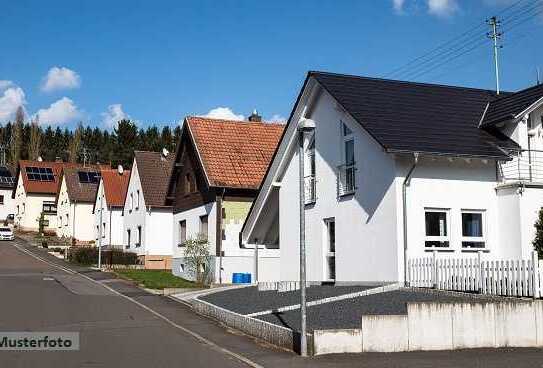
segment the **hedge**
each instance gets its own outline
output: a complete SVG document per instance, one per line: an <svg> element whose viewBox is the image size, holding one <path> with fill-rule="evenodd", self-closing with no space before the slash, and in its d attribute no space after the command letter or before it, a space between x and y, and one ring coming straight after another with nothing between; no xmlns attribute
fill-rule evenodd
<svg viewBox="0 0 543 368"><path fill-rule="evenodd" d="M101 255L102 259L101 260L103 265L134 265L138 263L138 258L136 253L130 252L126 252L116 249L102 250ZM86 265L98 264L98 248L94 247L73 247L69 249L68 256L68 260L71 262Z"/></svg>

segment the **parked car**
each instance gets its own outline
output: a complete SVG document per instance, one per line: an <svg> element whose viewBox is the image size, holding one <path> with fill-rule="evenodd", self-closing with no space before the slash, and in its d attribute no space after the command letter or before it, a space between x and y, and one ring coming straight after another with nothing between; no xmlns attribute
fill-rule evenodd
<svg viewBox="0 0 543 368"><path fill-rule="evenodd" d="M0 227L0 240L14 240L14 235L12 229L8 227Z"/></svg>

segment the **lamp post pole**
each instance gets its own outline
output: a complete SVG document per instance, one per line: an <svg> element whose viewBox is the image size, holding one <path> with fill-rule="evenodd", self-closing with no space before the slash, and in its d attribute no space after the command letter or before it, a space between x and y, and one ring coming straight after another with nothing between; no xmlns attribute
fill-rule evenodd
<svg viewBox="0 0 543 368"><path fill-rule="evenodd" d="M101 260L102 240L102 233L103 231L102 226L103 206L103 195L101 192L100 199L100 206L99 227L99 232L98 237L99 235L98 242L98 267L100 271L101 269Z"/></svg>

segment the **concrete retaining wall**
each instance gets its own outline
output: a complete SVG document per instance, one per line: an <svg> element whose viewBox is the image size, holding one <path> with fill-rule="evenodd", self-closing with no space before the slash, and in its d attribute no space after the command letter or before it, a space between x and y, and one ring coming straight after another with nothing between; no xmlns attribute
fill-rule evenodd
<svg viewBox="0 0 543 368"><path fill-rule="evenodd" d="M361 323L359 352L390 352L428 350L448 350L472 348L523 347L543 347L543 301L516 301L477 303L407 303L408 315L372 315L362 316ZM346 333L338 334L338 330L323 330L314 332L315 354L338 353L357 350L353 345L356 341L354 332L350 339L345 337Z"/></svg>
<svg viewBox="0 0 543 368"><path fill-rule="evenodd" d="M360 329L338 329L334 330L325 330L315 331L313 336L314 346L314 355L328 354L333 353L358 353L362 352L362 334Z"/></svg>
<svg viewBox="0 0 543 368"><path fill-rule="evenodd" d="M289 329L263 321L236 313L195 298L191 300L194 310L199 313L216 319L228 326L236 329L255 337L259 338L279 347L299 352L299 344L300 338L299 334ZM313 347L312 336L308 335L308 346Z"/></svg>

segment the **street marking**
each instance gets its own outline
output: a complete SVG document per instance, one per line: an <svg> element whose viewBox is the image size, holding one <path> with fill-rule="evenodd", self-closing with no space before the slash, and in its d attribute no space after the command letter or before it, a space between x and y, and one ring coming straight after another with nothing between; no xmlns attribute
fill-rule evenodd
<svg viewBox="0 0 543 368"><path fill-rule="evenodd" d="M253 368L264 368L264 367L242 355L238 354L220 346L197 333L172 321L165 316L141 303L136 300L117 291L107 285L97 281L87 276L51 262L34 254L33 253L22 248L15 244L13 244L17 249L49 265L71 274L76 274L92 282L100 285L115 294L128 300L144 309L174 327L190 335L199 341L208 345L212 348L227 355L229 355Z"/></svg>

